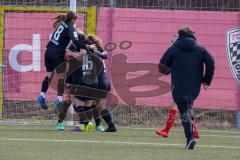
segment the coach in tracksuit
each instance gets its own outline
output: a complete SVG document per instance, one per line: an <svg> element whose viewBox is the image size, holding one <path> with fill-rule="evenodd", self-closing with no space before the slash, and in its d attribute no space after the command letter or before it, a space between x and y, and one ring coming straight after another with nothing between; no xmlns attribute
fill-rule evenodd
<svg viewBox="0 0 240 160"><path fill-rule="evenodd" d="M166 74L171 73L171 82L173 87L172 94L174 101L177 105L179 110L182 123L187 141L186 149L194 149L196 142L193 137L193 111L192 106L194 101L198 96L200 92L201 84L203 85L203 88L207 89L210 85L213 77L215 68L214 59L207 50L196 42L196 38L193 31L188 28L183 28L178 31L179 37L175 43L165 52L159 64L159 72L162 74Z"/></svg>

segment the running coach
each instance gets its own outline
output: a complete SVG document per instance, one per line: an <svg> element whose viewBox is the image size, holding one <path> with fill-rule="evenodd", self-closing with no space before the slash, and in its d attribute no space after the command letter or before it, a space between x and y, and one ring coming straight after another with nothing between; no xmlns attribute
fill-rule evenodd
<svg viewBox="0 0 240 160"><path fill-rule="evenodd" d="M160 74L171 74L171 82L173 87L172 94L174 101L177 105L179 110L182 124L184 128L185 136L187 140L186 149L194 149L196 142L193 135L193 110L192 106L194 101L198 96L200 92L201 84L202 84L204 89L207 89L210 85L213 78L215 68L215 64L214 59L208 51L203 47L196 42L196 38L193 31L187 27L179 30L178 33L179 37L175 43L166 51L160 61L158 66Z"/></svg>

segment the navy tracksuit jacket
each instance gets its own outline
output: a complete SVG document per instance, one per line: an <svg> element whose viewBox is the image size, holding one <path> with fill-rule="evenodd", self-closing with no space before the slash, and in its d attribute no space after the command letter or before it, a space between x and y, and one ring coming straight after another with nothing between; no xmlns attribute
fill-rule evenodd
<svg viewBox="0 0 240 160"><path fill-rule="evenodd" d="M196 43L196 38L192 35L186 35L186 36L179 38L164 54L160 61L160 65L164 65L170 68L171 78L171 82L173 86L173 90L172 92L173 98L176 103L183 103L189 100L189 99L193 101L198 97L201 87L201 83L206 83L210 86L213 76L215 67L213 58L205 48Z"/></svg>
<svg viewBox="0 0 240 160"><path fill-rule="evenodd" d="M192 127L194 117L193 112L192 106L194 101L198 96L200 92L201 83L205 83L210 86L214 73L215 66L213 57L209 53L205 48L196 43L196 38L192 35L186 35L177 39L177 40L164 54L159 64L159 71L162 73L171 73L171 82L173 86L172 95L174 100L177 105L179 110L182 123L187 141L190 142L193 138L193 125Z"/></svg>

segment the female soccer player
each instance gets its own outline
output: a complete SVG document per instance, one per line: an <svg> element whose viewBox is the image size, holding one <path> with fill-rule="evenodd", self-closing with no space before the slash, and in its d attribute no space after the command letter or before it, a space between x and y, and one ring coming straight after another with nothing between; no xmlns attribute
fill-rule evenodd
<svg viewBox="0 0 240 160"><path fill-rule="evenodd" d="M117 130L114 123L113 124L112 116L109 111L107 107L107 100L105 97L104 99L100 99L96 100L96 109L101 115L104 120L108 125L108 128L104 131L107 132L116 132ZM93 35L88 35L87 38L89 44L94 44L97 46L98 50L97 51L99 52L94 52L98 54L96 55L103 59L103 60L108 58L107 52L102 49L103 48L100 40L97 36ZM104 68L100 73L98 77L98 89L103 90L109 92L111 88L110 85L109 81L108 81L106 73L105 66L104 67Z"/></svg>
<svg viewBox="0 0 240 160"><path fill-rule="evenodd" d="M168 117L165 124L165 128L162 130L156 130L156 134L157 134L163 137L168 137L169 133L170 130L175 122L175 121L177 117L178 111L177 106L174 102L170 107L169 114L168 112ZM197 130L196 120L194 118L194 125L193 123L194 131L194 138L199 138L199 134ZM174 34L176 35L173 35L173 37L171 41L171 45L172 43L173 45L178 38L178 34Z"/></svg>
<svg viewBox="0 0 240 160"><path fill-rule="evenodd" d="M95 106L91 107L92 104L93 106L93 99L89 98L90 97L78 96L74 96L74 99L72 99L72 103L73 101L75 105L74 109L79 116L80 126L77 126L75 129L83 131L90 131L93 125L89 120L91 120L93 115L95 119L96 125L96 129L101 132L105 130L104 129L100 124L100 115L98 111L99 110L93 109L93 113L91 108L95 108ZM83 86L93 88L98 88L98 84L96 82L94 83L89 83L84 81L83 79L84 75L94 72L93 69L95 64L89 60L87 55L85 53L83 57L83 67L79 66L78 69L71 73L71 76L67 78L69 83L73 83L71 84L76 85ZM97 51L94 52L95 56L102 57L100 58L106 59L107 55L104 50L100 47L100 41L97 39L91 39L94 37L90 36L89 35L87 40L89 44L95 44L97 47ZM65 100L63 106L62 110L60 110L59 120L58 122L57 129L60 130L64 130L63 123L62 123L64 119L71 102ZM112 122L105 120L109 124L111 125L108 126L114 126L116 125L112 125ZM88 50L88 54L93 54L93 52L89 51ZM79 34L79 39L83 39L81 38L82 34ZM89 65L89 64L94 65L88 69ZM74 49L72 51L75 51L74 46L69 46ZM102 82L101 80L98 81L102 83L105 82L106 84L106 80ZM109 120L109 115L104 115L104 117L108 117ZM103 70L102 67L100 70L104 71ZM100 72L102 76L102 74L104 72ZM81 52L85 50L81 50L80 52ZM98 78L99 80L99 76L97 74ZM69 82L70 77L71 79ZM70 62L73 60L69 61Z"/></svg>
<svg viewBox="0 0 240 160"><path fill-rule="evenodd" d="M83 113L85 111L86 113L87 111L89 120L91 120L93 115L96 125L95 129L100 132L103 132L104 130L100 123L101 122L100 118L100 114L97 108L97 102L95 101L91 101L91 99L90 99L85 98L81 100L85 100L85 104L84 111L82 108ZM102 49L102 46L101 41L97 36L93 35L88 35L86 40L87 40L89 44L95 44L97 48L96 52L95 50L95 55L104 60L108 58L108 56L107 52ZM103 68L98 76L98 81L97 88L101 90L103 90L107 92L110 91L110 84L107 78L107 76L105 71L105 67L104 65L104 70ZM81 131L85 130L89 130L89 123L84 122L86 123L84 124L88 124L85 128L83 127L84 125L80 123L80 128L78 125L73 128L74 131L78 131L81 130ZM93 113L92 115L90 114Z"/></svg>
<svg viewBox="0 0 240 160"><path fill-rule="evenodd" d="M81 106L76 107L76 111L83 121L79 123L83 125L84 123L87 124L88 124L84 119L86 120L88 118L89 121L91 118L91 114L90 117L86 115L90 115L84 113L100 113L105 122L108 124L108 128L104 131L107 132L116 132L117 130L112 120L112 117L110 113L106 107L106 98L96 100L96 106L91 99L85 97L86 99L85 107ZM98 76L98 83L96 84L91 84L91 86L87 83L84 82L78 85L82 85L86 86L103 90L108 91L110 90L110 86L104 69L103 68ZM102 48L101 42L100 42L99 38L93 35L88 35L87 38L88 43L91 44L95 44L97 48L97 51L94 52L95 55L103 59L107 59L107 54ZM77 99L78 97L77 103L79 103L79 99L82 99L82 101L84 97L75 96ZM95 116L95 120L96 122L97 118L101 118ZM90 109L90 104L92 104L92 106ZM91 54L91 52L88 52L88 54ZM97 128L97 130L100 130L100 128ZM80 129L82 130L81 127L80 125Z"/></svg>
<svg viewBox="0 0 240 160"><path fill-rule="evenodd" d="M55 69L58 75L57 93L57 97L55 103L56 107L58 107L62 105L64 89L64 82L66 65L62 65L64 61L64 57L66 48L71 40L73 42L77 49L83 48L84 49L95 49L95 45L86 45L85 43L81 43L78 39L78 35L76 30L73 25L74 25L77 19L77 15L73 12L69 11L66 15L57 16L55 19L57 20L54 23L54 27L56 28L52 35L50 40L47 45L47 49L45 53L45 65L47 73L42 83L42 87L40 95L38 98L38 101L43 109L47 109L48 107L45 100L45 96L47 91L49 87L49 84L53 76L53 73Z"/></svg>

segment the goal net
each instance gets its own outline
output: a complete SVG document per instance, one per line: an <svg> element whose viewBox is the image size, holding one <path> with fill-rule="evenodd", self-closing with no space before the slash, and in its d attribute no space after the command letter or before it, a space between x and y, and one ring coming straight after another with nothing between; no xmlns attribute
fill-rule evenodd
<svg viewBox="0 0 240 160"><path fill-rule="evenodd" d="M1 55L0 60L4 67L1 68L0 75L1 82L0 99L0 119L10 121L8 120L16 121L21 120L35 122L42 122L46 120L53 121L56 117L55 110L53 106L53 102L57 94L50 88L47 94L47 98L50 109L46 111L41 110L39 105L37 102L37 98L40 92L42 80L45 76L44 55L48 41L53 30L52 23L53 23L52 18L57 16L57 14L66 13L69 9L69 1L49 4L46 0L46 3L37 4L25 3L20 4L12 3L5 3L0 6L0 49ZM76 27L86 32L95 34L96 14L96 7L88 7L79 4L77 8L77 15L78 17Z"/></svg>

